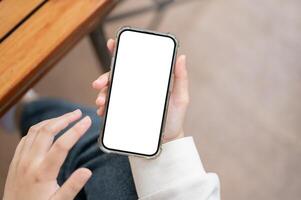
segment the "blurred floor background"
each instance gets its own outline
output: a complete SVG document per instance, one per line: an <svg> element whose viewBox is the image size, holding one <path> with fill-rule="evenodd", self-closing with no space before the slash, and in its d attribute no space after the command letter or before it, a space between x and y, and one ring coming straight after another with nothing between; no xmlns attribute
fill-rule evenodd
<svg viewBox="0 0 301 200"><path fill-rule="evenodd" d="M301 82L301 1L297 0L230 0L226 1L218 0L196 0L173 6L168 10L158 28L159 31L174 33L180 41L180 52L187 55L190 80L191 101L185 126L186 134L194 136L199 151L206 169L215 172L220 176L222 199L266 199L286 199L295 200L300 199L301 193ZM75 102L93 106L96 93L91 88L91 81L104 72L100 69L92 47L88 38L84 38L76 47L65 56L45 78L36 85L35 89L43 96L59 97ZM7 134L0 130L0 197L3 189L9 163L18 140L18 134ZM153 12L129 18L110 23L105 26L107 37L114 37L116 31L120 26L129 25L140 27L146 27L153 16ZM130 8L150 3L150 1L139 1L130 0L115 9L113 14Z"/></svg>

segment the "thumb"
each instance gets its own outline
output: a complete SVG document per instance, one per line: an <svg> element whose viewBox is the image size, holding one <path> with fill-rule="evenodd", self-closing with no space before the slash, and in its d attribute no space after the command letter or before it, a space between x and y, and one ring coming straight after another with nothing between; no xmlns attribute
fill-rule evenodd
<svg viewBox="0 0 301 200"><path fill-rule="evenodd" d="M177 58L174 75L174 81L172 90L172 94L174 99L176 103L181 104L185 104L189 101L188 82L188 76L186 66L186 56L184 55L182 55Z"/></svg>
<svg viewBox="0 0 301 200"><path fill-rule="evenodd" d="M85 168L81 168L79 169L78 169L74 172L72 174L68 179L55 194L52 199L55 200L73 200L75 197L80 191L84 186L89 179L91 177L92 173L89 169Z"/></svg>

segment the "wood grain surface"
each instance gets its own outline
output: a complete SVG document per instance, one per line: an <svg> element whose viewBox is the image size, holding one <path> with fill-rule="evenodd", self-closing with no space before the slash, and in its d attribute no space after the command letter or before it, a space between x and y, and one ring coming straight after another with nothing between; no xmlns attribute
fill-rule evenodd
<svg viewBox="0 0 301 200"><path fill-rule="evenodd" d="M46 0L25 0L27 1L21 0L3 0L1 1L0 2L0 40L15 27L27 16L36 8Z"/></svg>
<svg viewBox="0 0 301 200"><path fill-rule="evenodd" d="M29 88L47 72L53 64L61 58L73 45L96 25L109 11L114 6L114 1L108 0L80 0L76 1L70 0L54 0L48 1L15 31L0 44L0 114L6 110Z"/></svg>

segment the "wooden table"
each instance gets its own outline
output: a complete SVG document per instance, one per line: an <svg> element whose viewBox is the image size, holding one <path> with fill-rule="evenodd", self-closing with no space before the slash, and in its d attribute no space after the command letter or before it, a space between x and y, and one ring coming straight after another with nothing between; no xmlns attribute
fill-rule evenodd
<svg viewBox="0 0 301 200"><path fill-rule="evenodd" d="M0 3L0 116L12 105L30 88L69 50L86 34L90 32L111 9L116 2L112 0L18 0L2 0Z"/></svg>

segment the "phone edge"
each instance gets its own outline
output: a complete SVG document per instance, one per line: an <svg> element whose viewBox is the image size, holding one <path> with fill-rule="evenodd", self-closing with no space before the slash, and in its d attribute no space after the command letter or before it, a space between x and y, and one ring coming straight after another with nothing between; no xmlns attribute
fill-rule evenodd
<svg viewBox="0 0 301 200"><path fill-rule="evenodd" d="M153 159L159 156L162 150L162 138L164 134L167 115L171 91L171 86L173 85L174 77L173 79L174 74L175 62L176 62L177 52L179 47L179 43L177 39L173 34L160 32L144 29L133 27L127 26L123 26L117 31L115 39L117 45L119 44L119 40L120 36L124 31L129 30L158 35L170 37L174 42L175 44L173 56L172 60L171 73L169 79L167 91L167 95L166 97L162 122L160 133L160 138L159 140L157 149L155 153L150 155L143 154L132 152L130 152L120 151L108 148L103 144L103 138L104 130L103 132L106 117L108 108L108 94L106 98L106 103L103 117L102 124L100 132L98 139L98 143L99 147L103 152L107 153L111 153L128 156L132 156L144 158L149 159ZM112 60L110 65L109 84L108 93L111 92L112 81L112 71L113 71L115 67L116 55L118 48L115 48L112 56Z"/></svg>

